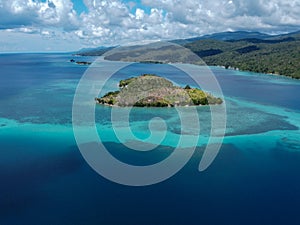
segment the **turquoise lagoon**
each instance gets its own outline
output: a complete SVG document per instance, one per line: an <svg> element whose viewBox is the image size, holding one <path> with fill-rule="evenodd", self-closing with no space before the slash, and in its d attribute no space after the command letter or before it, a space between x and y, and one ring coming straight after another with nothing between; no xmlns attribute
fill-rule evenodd
<svg viewBox="0 0 300 225"><path fill-rule="evenodd" d="M1 54L0 59L1 70L0 77L0 143L1 148L0 169L0 224L171 224L300 224L298 209L300 205L300 81L283 77L228 70L216 67L211 68L219 82L225 96L227 112L227 127L221 151L211 166L203 172L198 172L198 165L207 142L210 129L210 107L198 107L201 134L194 155L184 168L174 176L162 183L145 187L132 187L120 185L107 180L92 170L82 157L75 141L72 124L72 104L77 85L88 68L70 63L71 56L67 54ZM168 126L166 137L156 151L138 152L126 148L115 136L110 121L111 108L97 105L95 118L99 135L105 145L116 158L134 165L149 165L160 161L169 156L176 145L181 134L180 120L174 108L141 108L133 109L130 118L130 127L139 139L149 137L148 121L154 117L162 117ZM155 73L165 77L180 85L192 82L186 75L169 65L133 64L114 75L106 86L106 91L115 89L119 80L143 73ZM194 135L192 130L185 135Z"/></svg>

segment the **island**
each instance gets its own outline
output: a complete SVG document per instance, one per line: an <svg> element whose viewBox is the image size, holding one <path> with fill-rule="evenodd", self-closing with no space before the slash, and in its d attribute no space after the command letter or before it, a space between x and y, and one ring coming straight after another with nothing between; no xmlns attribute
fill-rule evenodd
<svg viewBox="0 0 300 225"><path fill-rule="evenodd" d="M185 63L198 65L219 66L228 69L233 69L237 70L276 75L282 75L291 77L296 79L300 79L300 31L285 34L271 35L253 32L236 31L238 32L229 32L217 33L189 39L174 40L170 42L180 45L155 44L141 45L97 50L97 49L85 51L84 53L80 52L77 55L88 56L103 56L105 60L116 61L151 63Z"/></svg>
<svg viewBox="0 0 300 225"><path fill-rule="evenodd" d="M111 106L130 107L165 107L188 106L213 105L222 104L223 100L212 95L197 88L191 88L188 84L183 88L175 85L170 81L154 74L144 74L137 77L133 77L119 82L119 90L114 92L110 92L106 94L100 98L95 98L96 102L99 104Z"/></svg>
<svg viewBox="0 0 300 225"><path fill-rule="evenodd" d="M70 60L71 63L75 63L79 65L91 65L92 63L91 62L81 61L76 61L73 59Z"/></svg>

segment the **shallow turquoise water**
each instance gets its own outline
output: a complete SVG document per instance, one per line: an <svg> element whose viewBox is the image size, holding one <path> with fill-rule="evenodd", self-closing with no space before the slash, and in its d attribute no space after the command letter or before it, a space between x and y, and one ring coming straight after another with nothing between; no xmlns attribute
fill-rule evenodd
<svg viewBox="0 0 300 225"><path fill-rule="evenodd" d="M200 173L197 169L210 131L210 111L208 107L201 107L197 109L200 116L201 136L197 144L198 148L189 163L177 174L168 180L150 187L127 187L113 183L103 178L93 171L83 159L75 142L72 125L72 105L74 93L79 80L87 68L69 63L70 56L61 54L9 54L0 56L1 71L0 80L0 144L1 148L0 169L0 224L7 224L296 224L300 222L298 216L300 180L300 131L300 104L297 96L300 92L300 82L282 77L212 68L220 84L225 95L227 111L227 127L223 145L219 154L211 166L205 171ZM178 142L180 135L180 120L174 109L134 109L131 115L131 129L139 138L149 137L148 120L155 116L164 118L168 126L167 135L160 147L152 152L142 153L126 149L114 135L110 120L110 107L96 106L97 128L100 136L113 155L125 162L136 165L146 165L155 163L168 157ZM146 72L157 72L179 84L189 84L190 80L168 65L153 65L135 64L114 76L106 89L111 89L120 79ZM185 134L192 136L194 131L190 130ZM129 135L127 141L131 141Z"/></svg>

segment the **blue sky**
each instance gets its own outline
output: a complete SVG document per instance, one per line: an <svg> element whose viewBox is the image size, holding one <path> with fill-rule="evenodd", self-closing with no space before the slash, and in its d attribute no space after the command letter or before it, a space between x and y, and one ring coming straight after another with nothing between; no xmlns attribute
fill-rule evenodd
<svg viewBox="0 0 300 225"><path fill-rule="evenodd" d="M194 37L217 32L241 30L254 31L269 33L280 33L300 30L300 0L181 0L59 0L0 0L0 52L33 52L56 51L71 51L86 47L106 46L133 43L142 41L165 40Z"/></svg>
<svg viewBox="0 0 300 225"><path fill-rule="evenodd" d="M84 0L72 0L72 1L74 5L74 9L75 9L77 13L81 14L83 12L88 12L88 10L83 1Z"/></svg>
<svg viewBox="0 0 300 225"><path fill-rule="evenodd" d="M83 0L72 0L73 4L74 4L74 8L79 14L83 12L88 12L88 9L84 3ZM121 1L125 3L125 4L130 5L131 2L134 2L135 4L135 6L131 8L131 12L135 13L136 8L142 8L146 11L148 12L150 11L150 7L147 7L143 6L142 2L140 0L134 1L126 0Z"/></svg>

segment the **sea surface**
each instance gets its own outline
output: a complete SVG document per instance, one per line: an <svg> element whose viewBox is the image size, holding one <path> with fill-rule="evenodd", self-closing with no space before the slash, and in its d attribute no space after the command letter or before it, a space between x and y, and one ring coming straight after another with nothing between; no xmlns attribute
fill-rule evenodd
<svg viewBox="0 0 300 225"><path fill-rule="evenodd" d="M201 130L196 150L189 162L177 174L162 182L148 186L135 187L123 185L110 181L96 173L83 158L75 140L72 123L72 110L74 95L81 78L89 70L88 66L78 65L70 62L71 58L82 61L92 61L96 58L83 58L65 54L0 54L0 211L0 225L71 225L108 224L149 225L203 224L207 225L300 224L300 99L300 81L284 77L229 70L216 67L209 68L216 77L223 91L227 113L227 125L224 140L219 153L211 165L204 172L199 172L198 167L209 137L211 114L210 107L204 106L196 108L199 118ZM175 108L141 108L133 109L130 115L130 127L135 135L142 140L150 136L149 119L159 117L166 121L167 128L166 137L155 151L144 152L132 151L124 146L124 140L130 142L130 136L126 137L126 132L122 133L123 140L119 140L114 133L111 122L111 107L97 105L95 109L95 121L99 136L106 147L114 157L128 164L139 166L151 165L168 158L176 146L182 134L180 118ZM102 92L116 90L119 80L146 73L153 73L165 77L178 85L193 84L191 79L187 75L170 65L156 65L135 63L113 74ZM183 134L193 136L193 129Z"/></svg>

